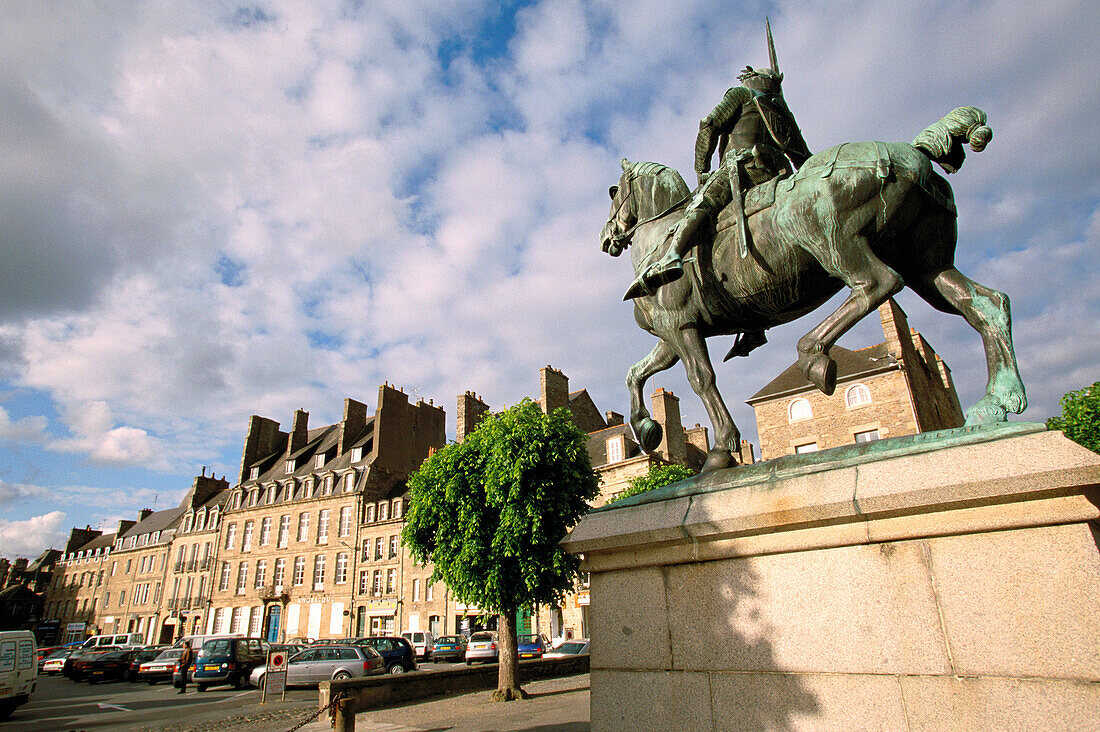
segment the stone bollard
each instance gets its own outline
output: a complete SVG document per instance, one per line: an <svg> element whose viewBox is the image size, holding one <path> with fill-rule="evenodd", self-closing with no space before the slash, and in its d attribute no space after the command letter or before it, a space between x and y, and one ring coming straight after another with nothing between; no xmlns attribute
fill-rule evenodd
<svg viewBox="0 0 1100 732"><path fill-rule="evenodd" d="M356 711L354 698L347 696L341 696L335 701L334 716L334 732L354 732L355 728L355 717Z"/></svg>

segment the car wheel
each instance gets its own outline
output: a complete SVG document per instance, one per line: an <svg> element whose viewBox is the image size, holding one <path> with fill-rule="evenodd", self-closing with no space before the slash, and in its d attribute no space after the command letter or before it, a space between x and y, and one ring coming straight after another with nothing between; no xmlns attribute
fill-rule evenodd
<svg viewBox="0 0 1100 732"><path fill-rule="evenodd" d="M246 684L247 678L247 670L241 672L233 678L232 684L233 688L239 690L243 688Z"/></svg>
<svg viewBox="0 0 1100 732"><path fill-rule="evenodd" d="M392 674L401 674L405 672L405 668L399 664L393 664L387 669L387 673Z"/></svg>
<svg viewBox="0 0 1100 732"><path fill-rule="evenodd" d="M351 674L345 671L340 671L333 676L333 680L346 680L352 678Z"/></svg>
<svg viewBox="0 0 1100 732"><path fill-rule="evenodd" d="M201 692L205 692L207 688L207 684L201 684L201 683L196 685L197 691L201 693Z"/></svg>

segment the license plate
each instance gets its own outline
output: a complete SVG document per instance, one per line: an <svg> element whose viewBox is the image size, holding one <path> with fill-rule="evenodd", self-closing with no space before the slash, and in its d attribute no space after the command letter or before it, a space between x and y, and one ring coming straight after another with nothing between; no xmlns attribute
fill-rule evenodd
<svg viewBox="0 0 1100 732"><path fill-rule="evenodd" d="M215 671L219 670L220 667L217 665L208 665L204 666L204 671Z"/></svg>

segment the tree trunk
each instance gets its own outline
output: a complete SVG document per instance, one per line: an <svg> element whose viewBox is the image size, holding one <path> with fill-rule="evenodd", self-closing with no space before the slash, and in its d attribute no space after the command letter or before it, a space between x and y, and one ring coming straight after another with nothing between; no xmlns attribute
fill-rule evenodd
<svg viewBox="0 0 1100 732"><path fill-rule="evenodd" d="M516 610L502 612L498 617L498 687L492 696L493 701L511 701L526 698L527 694L520 688L518 678L518 651L515 614Z"/></svg>

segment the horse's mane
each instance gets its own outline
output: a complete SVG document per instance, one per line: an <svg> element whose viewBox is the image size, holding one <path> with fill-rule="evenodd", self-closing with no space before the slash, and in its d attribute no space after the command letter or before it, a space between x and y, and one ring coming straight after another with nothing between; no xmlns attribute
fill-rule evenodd
<svg viewBox="0 0 1100 732"><path fill-rule="evenodd" d="M626 163L623 168L631 177L638 181L640 186L649 189L638 193L647 192L655 207L656 211L662 211L680 202L692 193L678 171L661 163L640 161L633 163Z"/></svg>

